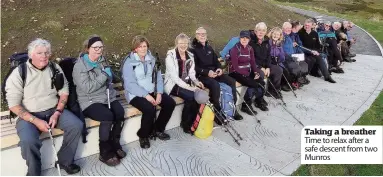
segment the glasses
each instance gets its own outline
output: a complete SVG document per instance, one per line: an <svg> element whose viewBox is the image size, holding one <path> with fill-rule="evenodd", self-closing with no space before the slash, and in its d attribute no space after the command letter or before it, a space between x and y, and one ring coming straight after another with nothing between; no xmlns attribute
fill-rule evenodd
<svg viewBox="0 0 383 177"><path fill-rule="evenodd" d="M104 46L96 46L92 47L89 48L93 48L96 52L97 51L104 48Z"/></svg>

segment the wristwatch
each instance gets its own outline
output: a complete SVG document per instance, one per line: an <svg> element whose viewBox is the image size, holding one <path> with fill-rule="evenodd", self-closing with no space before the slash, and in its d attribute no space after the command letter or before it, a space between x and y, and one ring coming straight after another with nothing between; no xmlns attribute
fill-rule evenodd
<svg viewBox="0 0 383 177"><path fill-rule="evenodd" d="M56 111L58 111L61 115L63 112L63 110L56 109Z"/></svg>
<svg viewBox="0 0 383 177"><path fill-rule="evenodd" d="M35 117L33 116L29 118L29 122L31 122L32 123L35 119Z"/></svg>

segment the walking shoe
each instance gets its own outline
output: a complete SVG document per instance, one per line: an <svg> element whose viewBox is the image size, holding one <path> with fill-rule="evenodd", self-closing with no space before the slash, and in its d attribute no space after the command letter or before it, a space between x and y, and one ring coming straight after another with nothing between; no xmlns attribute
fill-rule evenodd
<svg viewBox="0 0 383 177"><path fill-rule="evenodd" d="M260 101L254 101L254 106L262 110L263 111L268 111L268 110L267 106L263 103L261 102L263 101L258 100Z"/></svg>
<svg viewBox="0 0 383 177"><path fill-rule="evenodd" d="M99 160L109 166L115 166L121 163L119 159L113 150L113 148L110 143L109 141L100 141L99 145L100 151L100 153Z"/></svg>
<svg viewBox="0 0 383 177"><path fill-rule="evenodd" d="M68 166L64 166L66 165L59 164L60 168L60 169L64 169L66 172L67 173L69 174L73 174L77 173L81 170L80 166L79 166L75 164L71 164ZM57 167L58 162L56 160L55 165L56 169Z"/></svg>
<svg viewBox="0 0 383 177"><path fill-rule="evenodd" d="M254 112L255 115L257 115L257 112L252 108L251 103L248 103L248 107L245 103L242 103L241 110L241 111L246 113L247 114L252 116ZM250 110L249 108L250 106Z"/></svg>
<svg viewBox="0 0 383 177"><path fill-rule="evenodd" d="M119 159L121 159L125 157L126 157L127 154L126 153L122 148L122 146L120 144L120 138L116 138L110 141L110 142L114 151Z"/></svg>
<svg viewBox="0 0 383 177"><path fill-rule="evenodd" d="M236 120L243 120L243 116L242 116L236 111L233 118Z"/></svg>
<svg viewBox="0 0 383 177"><path fill-rule="evenodd" d="M150 145L149 138L139 138L140 147L144 149L146 149L150 148Z"/></svg>
<svg viewBox="0 0 383 177"><path fill-rule="evenodd" d="M327 77L329 78L325 78L325 81L327 81L331 83L335 83L337 82L330 77L332 76Z"/></svg>
<svg viewBox="0 0 383 177"><path fill-rule="evenodd" d="M287 85L282 85L281 88L283 91L287 92L291 91L290 87Z"/></svg>
<svg viewBox="0 0 383 177"><path fill-rule="evenodd" d="M164 140L165 141L170 139L170 136L167 134L163 132L156 132L156 138L157 136L160 140Z"/></svg>

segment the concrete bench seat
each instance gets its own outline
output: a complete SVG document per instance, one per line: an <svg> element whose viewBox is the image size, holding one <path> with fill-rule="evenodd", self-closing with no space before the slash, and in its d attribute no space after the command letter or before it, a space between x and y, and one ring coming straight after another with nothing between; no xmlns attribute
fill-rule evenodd
<svg viewBox="0 0 383 177"><path fill-rule="evenodd" d="M19 138L17 134L16 127L15 129L16 121L12 119L12 124L9 119L4 119L2 120L1 121L1 140L0 138L1 146L1 150L4 150L18 146ZM114 87L117 91L117 100L121 103L125 110L125 117L126 119L134 117L139 116L142 114L138 109L127 103L124 96L124 91L121 83L117 83L113 85L115 86ZM93 119L87 118L85 119L86 123L86 126L88 129L98 127L100 124L100 122L92 120ZM53 129L53 136L55 137L63 135L63 131L59 129ZM178 97L172 96L172 98L176 101L176 105L179 105L183 103L182 99ZM43 133L40 135L40 139L45 139L49 138L49 137L48 133ZM237 81L237 87L241 86ZM161 107L156 108L159 110L160 108Z"/></svg>

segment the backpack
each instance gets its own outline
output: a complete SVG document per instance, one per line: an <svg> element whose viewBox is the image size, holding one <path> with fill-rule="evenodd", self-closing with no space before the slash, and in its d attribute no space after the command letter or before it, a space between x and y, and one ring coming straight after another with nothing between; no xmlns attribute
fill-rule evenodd
<svg viewBox="0 0 383 177"><path fill-rule="evenodd" d="M240 40L240 39L238 36L236 37L231 38L227 44L225 46L221 52L220 50L220 54L221 58L225 60L228 59L228 54L229 56L230 51Z"/></svg>
<svg viewBox="0 0 383 177"><path fill-rule="evenodd" d="M193 124L192 125L191 130L194 135L199 138L202 139L208 138L212 133L214 124L214 116L215 116L213 111L210 107L205 105L206 104L201 104L201 105L197 114L197 116Z"/></svg>
<svg viewBox="0 0 383 177"><path fill-rule="evenodd" d="M74 66L77 60L76 58L65 58L58 63L61 68L62 69L66 79L67 79L69 90L69 94L67 104L67 109L73 113L75 115L83 122L83 130L82 135L83 139L83 143L87 142L86 138L87 132L86 128L85 117L83 114L79 104L76 89L76 87L73 81L73 74L72 76Z"/></svg>
<svg viewBox="0 0 383 177"><path fill-rule="evenodd" d="M6 97L6 91L5 89L7 80L16 67L19 71L20 76L22 80L22 86L24 89L27 75L27 66L26 62L28 61L29 57L27 52L22 52L24 53L17 53L12 55L9 59L10 64L10 68L4 79L2 83L1 89L3 98L4 98L5 102L7 102ZM59 71L56 67L54 63L50 62L49 61L49 66L52 72L52 77L51 88L56 87L57 90L59 90L63 87L64 83L64 79ZM9 118L11 123L11 118L15 118L18 116L11 111L10 110L10 114ZM60 75L62 76L57 76Z"/></svg>
<svg viewBox="0 0 383 177"><path fill-rule="evenodd" d="M219 82L220 88L220 100L219 98L221 109L223 110L221 111L225 116L227 118L233 118L235 111L235 107L234 98L232 94L232 90L231 87L226 84Z"/></svg>

